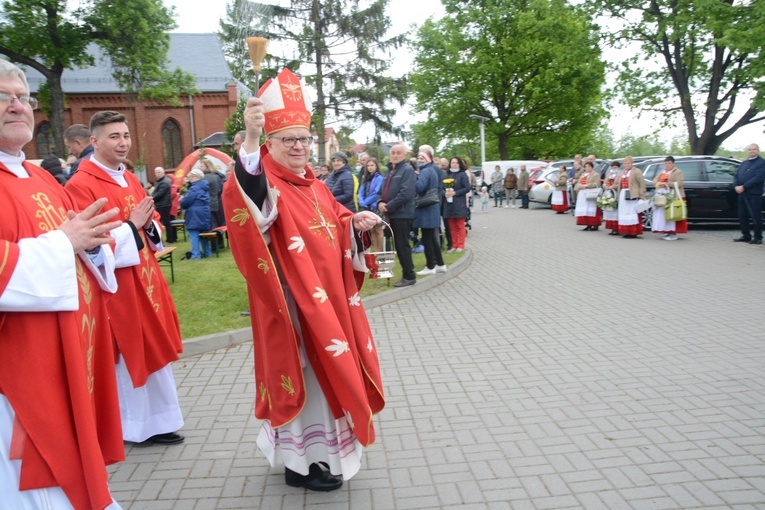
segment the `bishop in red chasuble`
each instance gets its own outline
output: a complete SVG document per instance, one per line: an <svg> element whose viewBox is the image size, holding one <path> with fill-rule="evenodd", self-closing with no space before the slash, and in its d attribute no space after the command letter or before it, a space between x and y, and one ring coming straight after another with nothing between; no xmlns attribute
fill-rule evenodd
<svg viewBox="0 0 765 510"><path fill-rule="evenodd" d="M256 389L255 416L265 421L257 442L272 466L285 465L287 484L319 491L335 490L359 470L363 448L375 442L373 415L383 410L384 400L377 350L359 294L359 271L365 270L360 253L360 232L371 229L380 219L370 211L354 214L337 202L327 187L317 179L307 165L310 142L310 104L297 77L287 69L261 87L260 98L250 98L245 113L247 134L236 164L234 176L226 182L223 199L231 245L238 266L247 281L253 331ZM262 147L257 146L264 126L267 140Z"/></svg>

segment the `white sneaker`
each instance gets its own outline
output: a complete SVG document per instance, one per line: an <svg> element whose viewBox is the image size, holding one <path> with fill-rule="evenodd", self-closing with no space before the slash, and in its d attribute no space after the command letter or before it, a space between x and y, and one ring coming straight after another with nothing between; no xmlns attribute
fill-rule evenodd
<svg viewBox="0 0 765 510"><path fill-rule="evenodd" d="M435 272L438 273L443 273L447 272L447 267L446 265L442 265L440 266L436 266L435 268Z"/></svg>
<svg viewBox="0 0 765 510"><path fill-rule="evenodd" d="M426 267L423 270L416 272L417 275L422 276L436 274L437 271L435 267L431 269L430 269Z"/></svg>
<svg viewBox="0 0 765 510"><path fill-rule="evenodd" d="M516 208L516 206L514 205L512 205L511 208Z"/></svg>
<svg viewBox="0 0 765 510"><path fill-rule="evenodd" d="M505 205L504 208L508 208L508 205Z"/></svg>
<svg viewBox="0 0 765 510"><path fill-rule="evenodd" d="M673 234L667 234L664 238L664 240L671 241L678 240L678 239L677 235Z"/></svg>

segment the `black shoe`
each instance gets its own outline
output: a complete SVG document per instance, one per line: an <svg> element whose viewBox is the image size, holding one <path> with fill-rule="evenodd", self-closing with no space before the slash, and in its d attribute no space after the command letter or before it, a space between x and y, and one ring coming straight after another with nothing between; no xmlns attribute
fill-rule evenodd
<svg viewBox="0 0 765 510"><path fill-rule="evenodd" d="M592 228L591 226L587 226L581 230L585 231L589 231L593 229Z"/></svg>
<svg viewBox="0 0 765 510"><path fill-rule="evenodd" d="M393 284L394 287L402 287L411 286L416 284L416 280L414 279L411 280L403 278Z"/></svg>
<svg viewBox="0 0 765 510"><path fill-rule="evenodd" d="M182 443L185 441L185 437L175 432L170 433L158 434L150 437L141 443L137 443L138 446L164 445L174 445Z"/></svg>
<svg viewBox="0 0 765 510"><path fill-rule="evenodd" d="M742 237L737 238L732 241L737 242L744 242L748 243L751 242L751 238L744 236L740 236Z"/></svg>
<svg viewBox="0 0 765 510"><path fill-rule="evenodd" d="M754 239L750 241L749 240L749 244L757 245L761 245L762 243L762 239Z"/></svg>
<svg viewBox="0 0 765 510"><path fill-rule="evenodd" d="M592 226L592 231L597 231L599 230L599 226L594 226L593 228Z"/></svg>
<svg viewBox="0 0 765 510"><path fill-rule="evenodd" d="M637 235L624 235L623 237L626 239L634 239L638 237Z"/></svg>
<svg viewBox="0 0 765 510"><path fill-rule="evenodd" d="M310 490L317 491L326 492L338 489L343 485L342 479L322 470L318 464L314 463L309 466L309 474L304 476L289 469L285 469L285 481L288 486L295 487L302 487Z"/></svg>

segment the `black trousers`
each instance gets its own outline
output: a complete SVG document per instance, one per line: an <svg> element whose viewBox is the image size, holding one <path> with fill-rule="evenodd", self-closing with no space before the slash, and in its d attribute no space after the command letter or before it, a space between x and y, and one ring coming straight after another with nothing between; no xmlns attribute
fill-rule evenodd
<svg viewBox="0 0 765 510"><path fill-rule="evenodd" d="M177 239L176 236L176 231L174 227L170 223L173 218L170 214L171 206L165 207L157 207L156 209L160 216L160 220L165 230L166 234L166 242L171 243L175 243Z"/></svg>
<svg viewBox="0 0 765 510"><path fill-rule="evenodd" d="M439 228L422 228L422 243L424 247L427 267L428 269L432 269L436 266L443 266L444 264L439 241Z"/></svg>
<svg viewBox="0 0 765 510"><path fill-rule="evenodd" d="M409 280L416 280L412 256L411 246L409 242L409 234L412 228L413 219L388 219L393 233L395 250L403 271L403 278Z"/></svg>
<svg viewBox="0 0 765 510"><path fill-rule="evenodd" d="M742 235L748 239L750 236L750 226L749 222L750 216L752 221L754 233L754 239L762 240L763 227L762 204L763 196L760 194L748 195L750 194L743 194L739 196L738 209L739 224Z"/></svg>

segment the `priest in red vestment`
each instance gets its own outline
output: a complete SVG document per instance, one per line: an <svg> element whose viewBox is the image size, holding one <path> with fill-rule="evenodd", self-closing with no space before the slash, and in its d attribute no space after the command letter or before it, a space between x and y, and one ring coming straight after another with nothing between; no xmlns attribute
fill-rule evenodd
<svg viewBox="0 0 765 510"><path fill-rule="evenodd" d="M337 202L327 187L317 179L308 164L309 150L312 141L310 103L298 78L286 69L260 89L260 98L249 99L244 116L247 132L235 166L234 178L226 182L223 200L231 246L238 266L247 281L253 329L256 389L255 417L265 420L257 442L272 466L286 465L286 484L324 492L336 489L359 470L363 448L375 442L373 415L383 410L384 400L377 350L359 294L359 284L364 270L360 233L377 225L379 217L368 211L354 214ZM266 134L264 146L258 147L264 126Z"/></svg>
<svg viewBox="0 0 765 510"><path fill-rule="evenodd" d="M116 288L111 250L105 245L111 241L104 233L119 226L119 221L105 223L117 214L116 209L98 215L106 200L98 200L75 216L72 198L47 172L26 162L22 147L32 139L34 99L29 97L27 82L21 69L0 59L0 203L4 204L0 221L0 507L34 509L90 509L119 508L109 494L106 465L124 459L113 369L113 346L100 288L112 293Z"/></svg>
<svg viewBox="0 0 765 510"><path fill-rule="evenodd" d="M159 223L154 220L154 204L136 176L126 171L123 163L131 147L130 135L125 116L116 112L107 111L94 114L90 121L91 143L95 151L88 159L82 160L75 175L68 182L66 187L80 207L99 197L107 197L109 207L117 207L122 225L110 233L115 239L116 275L119 287L115 298L107 301L109 317L119 352L116 370L124 440L138 443L171 445L181 443L185 438L176 432L184 424L171 365L182 349L180 329L176 309L167 283L154 254L163 249Z"/></svg>

